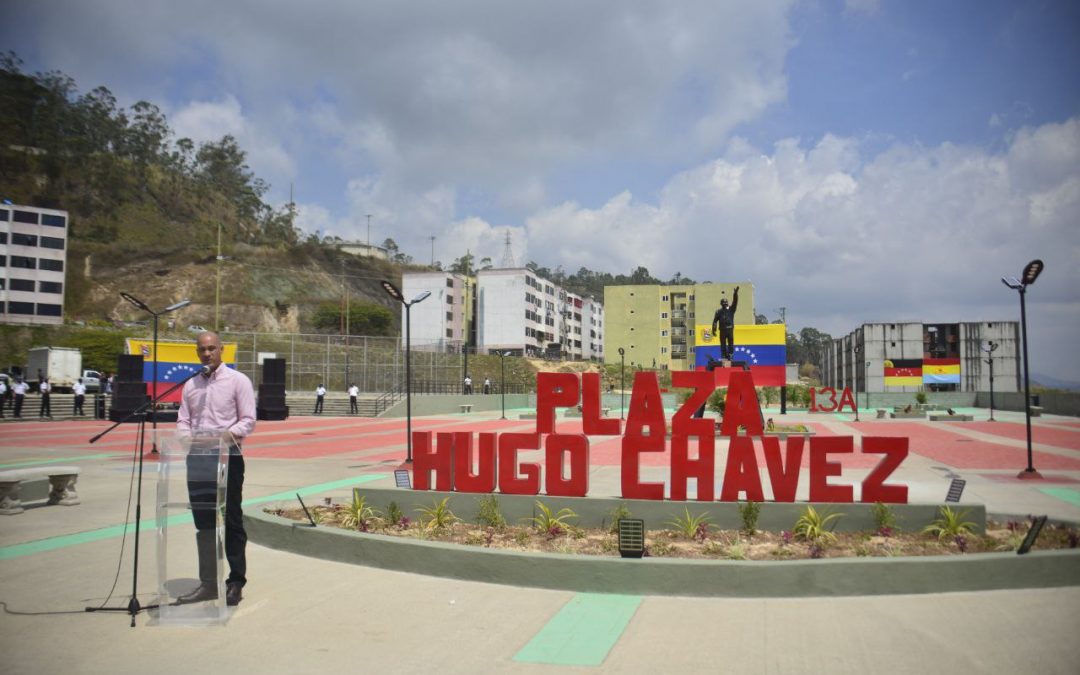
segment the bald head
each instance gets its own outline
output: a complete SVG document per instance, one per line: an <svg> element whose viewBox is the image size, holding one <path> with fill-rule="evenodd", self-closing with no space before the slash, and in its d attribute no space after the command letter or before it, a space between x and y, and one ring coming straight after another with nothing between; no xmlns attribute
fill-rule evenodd
<svg viewBox="0 0 1080 675"><path fill-rule="evenodd" d="M201 363L205 366L209 367L211 371L216 370L222 361L222 348L220 338L217 334L211 331L204 331L197 336L197 353Z"/></svg>

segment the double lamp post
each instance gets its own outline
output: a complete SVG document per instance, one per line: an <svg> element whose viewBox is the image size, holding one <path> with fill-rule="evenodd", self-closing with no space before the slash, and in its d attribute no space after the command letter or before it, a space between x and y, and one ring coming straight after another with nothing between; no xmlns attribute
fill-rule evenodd
<svg viewBox="0 0 1080 675"><path fill-rule="evenodd" d="M426 290L419 293L410 301L405 301L403 294L393 283L383 280L381 284L388 294L403 305L405 309L405 348L406 378L405 389L406 393L407 431L407 463L412 463L411 405L411 337L410 333L411 317L411 306L420 302L430 296L431 292Z"/></svg>

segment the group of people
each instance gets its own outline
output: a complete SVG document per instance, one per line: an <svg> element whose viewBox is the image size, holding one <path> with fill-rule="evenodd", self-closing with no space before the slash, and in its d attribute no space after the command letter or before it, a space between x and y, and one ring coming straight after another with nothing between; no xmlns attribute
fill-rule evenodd
<svg viewBox="0 0 1080 675"><path fill-rule="evenodd" d="M473 387L471 375L467 374L466 375L463 381L463 393L466 395L473 395ZM485 378L482 387L483 394L488 394L492 393L492 386L490 378Z"/></svg>
<svg viewBox="0 0 1080 675"><path fill-rule="evenodd" d="M313 414L319 415L323 414L324 402L327 391L323 383L319 383L315 391L316 398L315 407ZM359 414L358 398L359 394L359 387L354 383L349 386L347 390L350 400L350 414Z"/></svg>
<svg viewBox="0 0 1080 675"><path fill-rule="evenodd" d="M21 418L26 396L32 387L19 376L9 385L5 380L0 380L0 418L5 417L5 408L12 408L13 418ZM42 377L37 389L40 396L39 419L52 419L51 402L52 386L47 377ZM86 387L81 377L72 387L73 396L73 408L72 415L77 416L85 416L84 410Z"/></svg>

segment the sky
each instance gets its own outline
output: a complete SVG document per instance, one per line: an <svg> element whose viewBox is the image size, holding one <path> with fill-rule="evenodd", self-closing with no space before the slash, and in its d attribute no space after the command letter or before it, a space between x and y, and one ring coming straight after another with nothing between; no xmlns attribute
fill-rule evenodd
<svg viewBox="0 0 1080 675"><path fill-rule="evenodd" d="M516 264L625 273L643 265L658 278L753 282L758 312L775 320L784 306L789 329L811 326L841 337L865 322L1019 320L1019 295L999 282L1039 257L1046 271L1026 292L1032 371L1080 384L1080 57L1080 2L971 0L648 1L511 3L492 0L337 1L6 0L0 42L23 58L26 72L60 70L74 78L83 92L104 84L127 106L143 98L161 107L177 135L203 142L231 134L239 140L255 173L272 184L267 200L281 206L294 194L302 230L359 241L392 239L419 262L450 262L468 252L501 263L508 232Z"/></svg>

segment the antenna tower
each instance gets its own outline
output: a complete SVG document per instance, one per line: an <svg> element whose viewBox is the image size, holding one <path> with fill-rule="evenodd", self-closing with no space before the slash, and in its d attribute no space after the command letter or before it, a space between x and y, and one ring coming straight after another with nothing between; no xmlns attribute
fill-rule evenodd
<svg viewBox="0 0 1080 675"><path fill-rule="evenodd" d="M505 235L505 243L503 255L501 263L501 268L507 269L516 267L515 260L513 254L511 242L511 235L508 228Z"/></svg>

